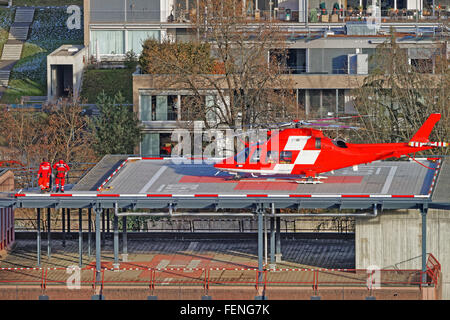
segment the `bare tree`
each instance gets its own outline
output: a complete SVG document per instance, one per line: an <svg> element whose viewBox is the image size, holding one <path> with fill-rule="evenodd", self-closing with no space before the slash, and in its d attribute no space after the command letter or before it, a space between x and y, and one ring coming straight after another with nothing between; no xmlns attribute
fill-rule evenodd
<svg viewBox="0 0 450 320"><path fill-rule="evenodd" d="M166 73L166 77L160 77L156 82L163 88L184 88L193 94L183 102L186 109L182 114L185 120L204 120L207 126L215 127L221 125L251 127L261 124L282 121L294 115L295 105L295 97L292 82L281 75L286 71L284 63L286 54L284 36L275 23L268 21L260 21L248 20L242 7L242 1L234 0L199 0L198 9L192 19L193 40L189 47L185 44L166 41L159 45L166 48L154 50L157 43L150 41L145 42L140 61L144 72L158 74ZM205 101L205 95L216 97L211 101ZM153 67L149 70L147 60ZM179 50L184 47L189 50Z"/></svg>
<svg viewBox="0 0 450 320"><path fill-rule="evenodd" d="M393 142L408 141L431 113L441 113L442 116L432 133L431 140L436 141L448 141L450 137L450 112L448 104L450 100L450 72L443 47L436 47L427 59L414 60L409 63L407 49L400 48L394 34L389 40L379 46L376 53L373 57L374 69L365 80L363 86L353 91L355 107L360 114L371 115L361 118L364 130L359 132L359 138L364 141L377 142Z"/></svg>
<svg viewBox="0 0 450 320"><path fill-rule="evenodd" d="M88 129L89 117L82 115L82 107L76 101L71 103L65 102L61 102L47 107L42 111L11 110L3 109L0 121L0 135L6 148L14 151L8 154L9 160L16 160L21 162L30 169L37 168L42 158L46 158L53 164L58 158L62 158L69 162L88 162L96 160L95 155L91 147L92 140L91 133ZM22 182L26 185L31 182L35 175L31 170L27 170Z"/></svg>

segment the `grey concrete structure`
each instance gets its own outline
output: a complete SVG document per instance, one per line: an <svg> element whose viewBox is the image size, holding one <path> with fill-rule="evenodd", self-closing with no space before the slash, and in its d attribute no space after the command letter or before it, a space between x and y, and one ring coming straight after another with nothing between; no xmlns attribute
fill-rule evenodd
<svg viewBox="0 0 450 320"><path fill-rule="evenodd" d="M58 98L62 96L73 95L74 98L78 97L81 87L83 71L85 64L85 50L83 45L63 45L47 56L47 100L50 101Z"/></svg>
<svg viewBox="0 0 450 320"><path fill-rule="evenodd" d="M355 246L356 268L366 268L370 266L377 266L383 269L408 269L421 268L422 236L422 220L421 213L416 210L402 210L398 211L385 212L377 217L369 219L356 219ZM449 211L443 210L429 209L427 215L426 252L434 255L442 266L442 283L443 287L442 294L443 299L450 299L450 248L448 244L450 240L450 218Z"/></svg>

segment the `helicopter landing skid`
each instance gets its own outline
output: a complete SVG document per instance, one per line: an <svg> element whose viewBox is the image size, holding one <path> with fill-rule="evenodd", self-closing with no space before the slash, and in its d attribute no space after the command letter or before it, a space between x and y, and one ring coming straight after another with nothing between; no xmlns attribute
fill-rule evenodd
<svg viewBox="0 0 450 320"><path fill-rule="evenodd" d="M319 176L318 177L312 178L311 177L305 178L301 178L301 180L296 180L295 182L299 184L321 184L323 183L322 179L326 179L329 177Z"/></svg>

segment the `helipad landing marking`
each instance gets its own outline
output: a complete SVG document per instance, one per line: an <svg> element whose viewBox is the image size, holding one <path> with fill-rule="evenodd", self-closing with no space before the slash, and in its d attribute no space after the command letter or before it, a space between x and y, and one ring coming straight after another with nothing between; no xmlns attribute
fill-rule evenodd
<svg viewBox="0 0 450 320"><path fill-rule="evenodd" d="M157 180L167 168L167 166L162 166L155 174L147 183L139 192L140 193L146 193L146 192Z"/></svg>
<svg viewBox="0 0 450 320"><path fill-rule="evenodd" d="M391 167L388 175L384 185L381 191L381 194L387 194L389 189L391 185L397 169L398 167L396 166L392 166L394 167Z"/></svg>

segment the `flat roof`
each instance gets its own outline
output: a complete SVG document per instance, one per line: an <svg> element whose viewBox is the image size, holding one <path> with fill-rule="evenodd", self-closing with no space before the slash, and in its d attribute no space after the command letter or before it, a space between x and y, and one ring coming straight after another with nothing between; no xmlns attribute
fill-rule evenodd
<svg viewBox="0 0 450 320"><path fill-rule="evenodd" d="M419 162L423 165L410 161L380 161L358 167L357 172L351 167L324 174L327 178L320 184L307 184L297 183L300 179L287 176L264 176L256 178L249 176L237 181L233 180L230 174L218 171L212 164L197 160L159 158L127 157L122 161L113 160L109 166L104 166L96 176L100 179L97 184L97 190L92 190L92 183L84 187L83 183L64 193L50 193L42 194L31 191L22 192L15 194L15 205L19 207L58 207L79 208L92 207L113 208L116 204L121 208L159 208L214 209L254 208L259 205L266 208L274 204L276 208L315 208L368 209L380 204L380 209L418 208L431 206L433 193L443 160L433 161L423 159ZM441 204L441 208L450 207L449 203ZM95 168L101 167L99 163Z"/></svg>
<svg viewBox="0 0 450 320"><path fill-rule="evenodd" d="M321 175L328 179L322 179L320 184L308 184L298 183L301 177L277 176L244 177L238 181L233 180L233 175L219 171L210 164L193 160L189 160L178 163L172 159L163 159L129 158L124 163L98 190L103 194L130 194L161 195L165 194L178 195L220 195L229 196L233 195L242 196L261 194L277 196L282 195L329 195L333 196L344 195L403 195L428 196L431 191L431 177L435 172L412 162L397 161L385 162L378 162L367 165L359 166L355 172L352 167ZM435 166L432 162L426 161L429 166Z"/></svg>

